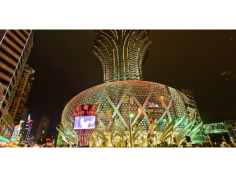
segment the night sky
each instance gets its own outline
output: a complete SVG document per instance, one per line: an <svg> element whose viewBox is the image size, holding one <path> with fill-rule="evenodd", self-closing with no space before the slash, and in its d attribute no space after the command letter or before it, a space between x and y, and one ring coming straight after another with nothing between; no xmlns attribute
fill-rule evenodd
<svg viewBox="0 0 236 177"><path fill-rule="evenodd" d="M151 50L149 57L144 65L143 72L143 80L161 83L179 90L183 88L192 90L202 119L206 123L217 122L236 118L236 96L235 92L236 88L236 80L227 80L220 74L226 69L236 68L236 40L229 40L231 37L236 35L233 30L153 30L150 32ZM34 37L34 43L28 61L29 66L35 70L34 78L35 77L26 107L31 109L31 117L33 120L33 129L31 133L35 135L40 122L43 117L51 117L51 128L60 124L61 116L65 103L81 92L89 88L103 83L103 79L102 68L93 53L94 47L93 39L95 38L95 32L91 30L35 30Z"/></svg>

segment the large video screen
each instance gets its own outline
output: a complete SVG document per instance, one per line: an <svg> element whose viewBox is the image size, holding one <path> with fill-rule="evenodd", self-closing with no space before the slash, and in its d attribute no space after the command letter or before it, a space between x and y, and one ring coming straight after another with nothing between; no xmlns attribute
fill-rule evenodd
<svg viewBox="0 0 236 177"><path fill-rule="evenodd" d="M77 116L76 118L75 116L74 129L94 129L95 127L95 116Z"/></svg>

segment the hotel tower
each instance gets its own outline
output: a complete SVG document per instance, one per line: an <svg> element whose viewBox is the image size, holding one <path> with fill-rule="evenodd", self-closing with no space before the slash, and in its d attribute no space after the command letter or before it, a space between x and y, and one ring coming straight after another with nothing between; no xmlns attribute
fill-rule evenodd
<svg viewBox="0 0 236 177"><path fill-rule="evenodd" d="M14 118L9 112L17 90L22 79L22 75L25 69L25 66L29 56L31 49L33 45L33 30L0 30L0 136L3 136L9 139L14 129L15 123L14 122Z"/></svg>

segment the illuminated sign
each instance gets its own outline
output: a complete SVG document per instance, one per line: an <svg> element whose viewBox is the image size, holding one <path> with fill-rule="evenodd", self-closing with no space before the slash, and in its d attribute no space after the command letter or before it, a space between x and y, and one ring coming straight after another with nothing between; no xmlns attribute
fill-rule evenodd
<svg viewBox="0 0 236 177"><path fill-rule="evenodd" d="M74 129L94 129L95 127L95 116L77 116L76 118L75 116Z"/></svg>
<svg viewBox="0 0 236 177"><path fill-rule="evenodd" d="M47 139L46 137L46 142L49 142L50 140L49 136Z"/></svg>
<svg viewBox="0 0 236 177"><path fill-rule="evenodd" d="M97 110L97 106L95 105L84 105L80 106L76 106L75 110L77 111L73 114L74 117L79 116L83 116L85 114L89 116L92 115L97 115L96 108Z"/></svg>

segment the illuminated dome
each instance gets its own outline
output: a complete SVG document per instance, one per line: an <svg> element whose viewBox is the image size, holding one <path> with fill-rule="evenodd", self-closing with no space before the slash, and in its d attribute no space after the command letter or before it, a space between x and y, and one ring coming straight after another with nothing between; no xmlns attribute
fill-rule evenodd
<svg viewBox="0 0 236 177"><path fill-rule="evenodd" d="M193 140L202 124L202 121L197 109L191 100L182 93L175 89L158 83L142 81L142 71L143 61L145 61L149 53L151 41L149 41L149 32L145 30L112 30L104 32L105 31L96 31L95 46L96 50L94 53L102 65L103 70L104 84L99 85L86 90L76 96L68 103L63 111L60 132L64 141L76 143L78 139L77 135L73 128L73 118L77 106L86 105L98 105L97 111L97 115L99 123L90 139L94 146L101 146L99 138L106 144L113 144L117 135L120 139L123 148L125 140L130 140L130 145L134 141L140 141L143 147L149 142L161 143L168 139L172 143L172 136L176 137L177 142L182 143L187 135Z"/></svg>
<svg viewBox="0 0 236 177"><path fill-rule="evenodd" d="M118 82L111 82L96 86L84 91L73 98L66 106L62 115L62 122L68 132L74 132L71 123L76 106L87 104L98 104L98 119L100 123L98 128L102 131L112 131L113 125L116 118L118 120L123 129L127 131L129 122L128 117L128 101L129 97L133 98L134 102L130 107L130 113L135 115L132 121L132 127L135 129L138 125L142 125L143 130L149 130L149 124L143 119L151 117L145 111L146 106L152 107L153 112L150 114L152 119L157 125L157 130L162 131L169 125L175 117L174 131L179 131L182 127L187 126L190 122L193 128L195 122L197 125L201 120L197 110L189 99L182 93L170 87L156 83L144 81L120 81Z"/></svg>

